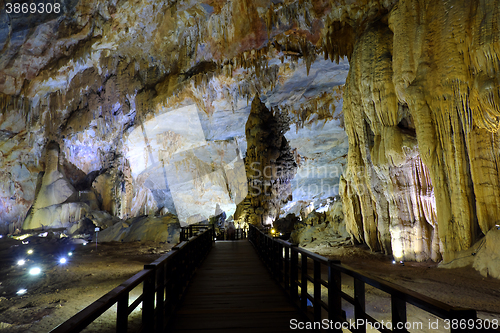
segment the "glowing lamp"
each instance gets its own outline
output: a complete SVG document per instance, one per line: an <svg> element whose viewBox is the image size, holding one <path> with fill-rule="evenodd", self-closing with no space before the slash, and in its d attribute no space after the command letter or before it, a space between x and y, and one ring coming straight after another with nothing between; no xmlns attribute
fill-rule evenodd
<svg viewBox="0 0 500 333"><path fill-rule="evenodd" d="M271 234L275 234L276 232L276 231L273 227L271 230Z"/></svg>
<svg viewBox="0 0 500 333"><path fill-rule="evenodd" d="M85 242L81 244L84 245L84 246L88 244Z"/></svg>
<svg viewBox="0 0 500 333"><path fill-rule="evenodd" d="M35 268L31 268L29 272L30 275L37 275L41 273L41 269L38 267L33 267Z"/></svg>
<svg viewBox="0 0 500 333"><path fill-rule="evenodd" d="M73 253L72 252L68 252L68 256L72 256Z"/></svg>
<svg viewBox="0 0 500 333"><path fill-rule="evenodd" d="M26 252L29 254L33 254L33 250L31 249Z"/></svg>
<svg viewBox="0 0 500 333"><path fill-rule="evenodd" d="M19 289L16 294L21 295L25 294L27 290L25 289Z"/></svg>
<svg viewBox="0 0 500 333"><path fill-rule="evenodd" d="M25 260L22 259L20 260L16 263L20 266L24 265L25 264Z"/></svg>
<svg viewBox="0 0 500 333"><path fill-rule="evenodd" d="M63 257L64 258L60 258L59 263L64 264L67 262L67 259Z"/></svg>
<svg viewBox="0 0 500 333"><path fill-rule="evenodd" d="M396 261L394 260L393 259L392 264L396 264Z"/></svg>

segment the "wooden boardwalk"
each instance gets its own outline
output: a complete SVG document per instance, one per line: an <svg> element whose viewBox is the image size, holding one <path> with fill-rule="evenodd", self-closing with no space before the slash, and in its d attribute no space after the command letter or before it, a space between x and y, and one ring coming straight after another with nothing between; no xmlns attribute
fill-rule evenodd
<svg viewBox="0 0 500 333"><path fill-rule="evenodd" d="M186 292L185 297L175 317L172 328L172 332L250 332L254 333L279 332L290 332L290 319L306 321L297 308L290 302L282 288L273 280L248 240L216 242L208 256L196 273Z"/></svg>

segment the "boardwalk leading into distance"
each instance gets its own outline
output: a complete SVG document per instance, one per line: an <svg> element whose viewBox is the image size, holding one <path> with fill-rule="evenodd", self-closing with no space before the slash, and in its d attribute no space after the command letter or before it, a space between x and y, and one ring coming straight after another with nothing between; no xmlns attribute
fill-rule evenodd
<svg viewBox="0 0 500 333"><path fill-rule="evenodd" d="M237 241L216 242L208 256L196 273L186 292L185 297L176 315L173 325L173 332L246 332L250 333L283 332L290 332L290 319L305 321L305 319L296 307L291 303L282 289L271 277L252 246L248 240Z"/></svg>

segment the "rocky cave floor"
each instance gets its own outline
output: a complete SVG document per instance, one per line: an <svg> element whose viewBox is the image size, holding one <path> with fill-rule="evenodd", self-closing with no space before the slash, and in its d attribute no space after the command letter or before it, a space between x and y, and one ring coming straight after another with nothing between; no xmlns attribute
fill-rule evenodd
<svg viewBox="0 0 500 333"><path fill-rule="evenodd" d="M142 269L143 265L153 261L171 248L173 244L163 243L98 243L97 248L95 243L74 243L67 239L31 237L28 244L4 236L0 241L0 332L47 332L85 307ZM451 269L439 268L436 263L428 262L421 263L407 262L403 265L393 264L391 258L385 255L370 253L362 247L347 246L339 247L318 246L305 248L334 259L339 259L345 264L353 268L421 293L454 306L478 309L478 317L485 319L500 319L500 280L483 277L470 267ZM367 286L367 312L380 321L389 318L390 300L386 294ZM110 310L85 331L90 332L112 331L114 326L113 311ZM408 321L417 321L424 322L424 329L429 321L436 319L408 305ZM353 292L352 281L346 278L343 281L343 290L349 294ZM29 276L29 270L37 264L43 271L37 276ZM64 266L58 262L59 258L66 256L71 250L72 254ZM447 331L441 326L439 330L414 330L432 332ZM134 318L139 320L139 313L133 314L131 326L134 326ZM27 289L26 293L22 295L15 294L21 288ZM25 259L26 263L22 266L16 265L19 259ZM353 312L347 308L348 319ZM30 255L26 254L29 249L35 251ZM368 304L377 304L373 308Z"/></svg>
<svg viewBox="0 0 500 333"><path fill-rule="evenodd" d="M0 332L31 332L35 333L48 332L138 272L142 270L144 265L152 262L170 249L172 244L151 242L105 243L89 243L84 246L82 242L74 244L70 239L30 237L28 245L10 238L3 237L0 242ZM114 330L113 310L109 310L86 331L102 332ZM29 271L34 266L40 267L42 271L38 276L30 276ZM59 263L59 259L64 256L68 259L67 263L63 265ZM19 289L27 289L25 295L16 295ZM25 259L26 263L22 266L16 265L19 259ZM136 298L140 291L136 288L130 294ZM33 249L33 255L26 254L29 249ZM133 312L132 318L139 316Z"/></svg>

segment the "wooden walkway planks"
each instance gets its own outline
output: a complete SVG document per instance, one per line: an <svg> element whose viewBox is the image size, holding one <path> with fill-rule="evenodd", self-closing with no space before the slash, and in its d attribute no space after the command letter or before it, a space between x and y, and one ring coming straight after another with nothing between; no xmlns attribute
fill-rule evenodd
<svg viewBox="0 0 500 333"><path fill-rule="evenodd" d="M175 317L171 332L254 332L258 333L275 332L290 332L290 319L306 321L297 308L291 303L283 290L271 277L252 246L247 239L240 241L216 242L208 256L196 273L186 292L184 299Z"/></svg>

